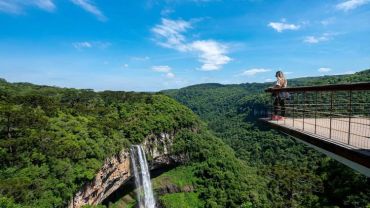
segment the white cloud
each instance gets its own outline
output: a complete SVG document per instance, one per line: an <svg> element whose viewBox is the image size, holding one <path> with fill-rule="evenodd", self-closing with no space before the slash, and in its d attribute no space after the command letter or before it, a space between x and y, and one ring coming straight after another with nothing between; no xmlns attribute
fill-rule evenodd
<svg viewBox="0 0 370 208"><path fill-rule="evenodd" d="M167 66L153 66L152 69L153 71L167 73L171 71L171 67Z"/></svg>
<svg viewBox="0 0 370 208"><path fill-rule="evenodd" d="M253 76L259 73L262 73L271 71L270 69L258 68L254 68L252 69L246 70L240 75L247 76Z"/></svg>
<svg viewBox="0 0 370 208"><path fill-rule="evenodd" d="M322 67L317 70L321 73L329 72L333 70L330 68L324 67Z"/></svg>
<svg viewBox="0 0 370 208"><path fill-rule="evenodd" d="M331 36L332 36L334 35L329 33L325 33L320 36L306 36L303 41L306 43L315 44L326 41L330 40Z"/></svg>
<svg viewBox="0 0 370 208"><path fill-rule="evenodd" d="M278 32L283 32L285 30L296 30L300 29L300 25L290 24L283 22L271 22L267 25L270 27L274 29Z"/></svg>
<svg viewBox="0 0 370 208"><path fill-rule="evenodd" d="M335 22L335 18L333 17L329 18L328 18L321 21L320 22L323 26L327 26L334 23Z"/></svg>
<svg viewBox="0 0 370 208"><path fill-rule="evenodd" d="M370 0L347 0L343 2L336 5L336 8L340 10L347 11L355 9L358 7L362 6L369 3L370 1Z"/></svg>
<svg viewBox="0 0 370 208"><path fill-rule="evenodd" d="M93 2L90 0L71 0L71 2L78 6L79 6L86 11L96 16L99 20L104 21L108 20L107 19L103 13L101 12L99 8L95 6Z"/></svg>
<svg viewBox="0 0 370 208"><path fill-rule="evenodd" d="M227 47L224 45L218 42L211 40L201 40L199 41L195 41L191 44L191 48L196 51L200 53L199 61L203 64L201 68L202 70L206 71L219 70L222 66L222 65L226 64L231 61L231 58L225 55L227 52Z"/></svg>
<svg viewBox="0 0 370 208"><path fill-rule="evenodd" d="M51 11L53 11L55 9L55 5L52 0L35 0L33 1L35 5L44 10Z"/></svg>
<svg viewBox="0 0 370 208"><path fill-rule="evenodd" d="M125 68L125 69L129 67L129 65L127 64L123 64L123 68Z"/></svg>
<svg viewBox="0 0 370 208"><path fill-rule="evenodd" d="M170 78L175 78L175 75L172 71L171 73L172 68L166 65L162 65L164 66L154 66L153 65L152 70L156 72L165 73L165 77Z"/></svg>
<svg viewBox="0 0 370 208"><path fill-rule="evenodd" d="M16 14L21 13L22 10L22 6L15 2L12 2L4 0L0 0L0 11L3 12Z"/></svg>
<svg viewBox="0 0 370 208"><path fill-rule="evenodd" d="M72 43L73 47L75 47L77 49L87 48L91 48L92 46L93 45L89 42L74 42L76 43Z"/></svg>
<svg viewBox="0 0 370 208"><path fill-rule="evenodd" d="M266 81L264 82L272 82L274 80L269 78L264 80Z"/></svg>
<svg viewBox="0 0 370 208"><path fill-rule="evenodd" d="M54 11L56 7L53 1L53 0L5 0L0 0L0 12L3 12L13 14L21 14L25 8L29 6L36 7L43 10L50 12Z"/></svg>
<svg viewBox="0 0 370 208"><path fill-rule="evenodd" d="M179 20L176 21L164 18L162 20L162 24L158 25L155 26L152 30L152 32L156 35L159 40L157 43L162 46L165 47L175 49L179 51L185 51L189 50L189 49L185 42L185 37L182 33L187 31L191 26L190 22Z"/></svg>
<svg viewBox="0 0 370 208"><path fill-rule="evenodd" d="M130 58L131 60L136 61L146 61L150 60L150 57L148 56L138 57L140 56L134 56Z"/></svg>
<svg viewBox="0 0 370 208"><path fill-rule="evenodd" d="M167 16L175 12L174 11L173 9L165 8L167 9L162 9L160 13L161 13L161 16Z"/></svg>
<svg viewBox="0 0 370 208"><path fill-rule="evenodd" d="M54 2L56 0L0 0L0 12L3 12L13 14L22 14L25 8L28 7L36 7L43 10L50 12L54 11L56 8L56 6ZM107 19L101 11L93 4L92 0L69 0L76 5L81 7L82 8L86 11L91 13L95 15L99 20L104 21Z"/></svg>
<svg viewBox="0 0 370 208"><path fill-rule="evenodd" d="M227 46L219 42L212 40L205 40L187 41L183 33L187 32L188 29L192 28L191 22L182 20L176 20L178 21L163 18L161 24L155 26L152 30L156 37L156 42L163 47L174 49L181 52L189 52L198 54L199 58L197 59L202 63L201 70L207 71L218 70L224 65L231 61L231 58L227 56Z"/></svg>
<svg viewBox="0 0 370 208"><path fill-rule="evenodd" d="M104 42L96 41L92 42L84 41L82 42L76 42L72 43L72 46L77 49L84 49L96 47L97 48L104 49L110 46L112 44L109 42Z"/></svg>
<svg viewBox="0 0 370 208"><path fill-rule="evenodd" d="M306 38L305 36L304 42L314 44L324 41L325 41L329 40L325 37L319 37L311 36L307 36Z"/></svg>
<svg viewBox="0 0 370 208"><path fill-rule="evenodd" d="M166 74L166 77L169 78L175 78L175 74L171 72L170 72Z"/></svg>

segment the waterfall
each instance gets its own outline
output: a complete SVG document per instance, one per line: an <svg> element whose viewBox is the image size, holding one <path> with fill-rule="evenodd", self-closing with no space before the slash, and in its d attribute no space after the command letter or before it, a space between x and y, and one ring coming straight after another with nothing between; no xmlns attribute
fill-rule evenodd
<svg viewBox="0 0 370 208"><path fill-rule="evenodd" d="M149 171L145 154L141 146L139 145L134 145L130 147L130 152L132 164L135 179L135 183L137 190L137 198L139 206L139 208L155 208L155 201L152 189L152 187L150 179L150 175Z"/></svg>

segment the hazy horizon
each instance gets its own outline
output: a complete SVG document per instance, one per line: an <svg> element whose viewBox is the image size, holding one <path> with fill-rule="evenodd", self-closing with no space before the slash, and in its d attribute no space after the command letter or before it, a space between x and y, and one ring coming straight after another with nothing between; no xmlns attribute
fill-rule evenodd
<svg viewBox="0 0 370 208"><path fill-rule="evenodd" d="M154 93L166 90L179 89L188 87L196 85L211 84L231 85L250 84L257 83L261 84L268 83L274 83L274 81L253 82L230 83L207 82L200 83L196 83L189 85L184 86L175 88L168 88L155 91L156 90L150 91L151 90L143 91L130 90L114 89L104 89L98 90L90 88L83 88L64 86L52 85L39 83L35 83L26 81L12 82L8 80L4 80L11 83L26 83L38 85L43 86L47 86L61 88L70 88L82 90L94 90L95 92L110 91L118 91L137 92L143 92ZM341 74L322 75L316 76L306 76L290 78L291 79L296 79L305 78L325 76L345 75L347 75L350 73L345 73ZM369 69L365 69L363 70L356 71L359 72ZM0 79L5 79L1 77L0 77ZM356 73L355 71L353 74Z"/></svg>

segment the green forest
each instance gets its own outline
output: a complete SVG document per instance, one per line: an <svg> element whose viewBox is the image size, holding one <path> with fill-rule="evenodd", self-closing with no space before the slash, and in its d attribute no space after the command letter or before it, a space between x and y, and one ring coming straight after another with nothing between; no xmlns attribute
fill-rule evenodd
<svg viewBox="0 0 370 208"><path fill-rule="evenodd" d="M252 111L264 107L270 96L263 91L273 83L250 83L235 85L207 84L197 85L175 90L168 90L156 93L143 93L110 91L96 92L87 89L83 90L35 85L27 83L11 83L0 79L0 208L66 207L72 196L86 183L92 180L106 158L133 144L139 144L150 135L158 135L164 132L176 132L171 152L175 154L185 154L189 156L189 160L153 179L154 192L162 207L303 207L370 207L370 179L294 140L273 130L260 126ZM289 86L299 86L347 83L370 81L370 69L356 74L301 78L289 80ZM170 184L182 190L175 193L160 193L161 188ZM135 202L125 203L117 200L108 207L135 207Z"/></svg>
<svg viewBox="0 0 370 208"><path fill-rule="evenodd" d="M218 138L211 134L200 119L186 107L165 95L157 94L121 92L103 92L97 93L90 90L67 89L20 83L12 84L1 79L0 86L0 132L1 138L0 149L1 159L0 182L0 207L65 207L75 192L85 183L92 180L95 174L102 165L104 159L133 144L140 143L147 135L176 131L173 147L174 154L185 152L190 158L186 167L191 168L197 183L197 187L194 195L196 202L201 201L209 207L235 207L242 204L253 204L257 206L268 206L269 202L263 192L264 188L259 182L260 177L256 173L255 169L248 166L236 158L233 151Z"/></svg>

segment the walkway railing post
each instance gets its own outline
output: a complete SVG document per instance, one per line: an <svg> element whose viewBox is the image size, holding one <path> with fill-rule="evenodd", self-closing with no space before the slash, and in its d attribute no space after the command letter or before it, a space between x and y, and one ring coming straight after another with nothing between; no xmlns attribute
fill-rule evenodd
<svg viewBox="0 0 370 208"><path fill-rule="evenodd" d="M314 111L315 115L315 122L314 120L315 123L314 128L315 128L314 132L316 135L317 129L317 101L318 93L316 90L315 95L315 111L314 109L315 113Z"/></svg>
<svg viewBox="0 0 370 208"><path fill-rule="evenodd" d="M289 102L287 98L287 96L285 96L284 105L285 105L284 108L284 118L285 116L284 121L284 125L286 125L286 115L288 114L289 110ZM285 93L288 94L288 92Z"/></svg>
<svg viewBox="0 0 370 208"><path fill-rule="evenodd" d="M332 137L332 121L333 105L333 91L331 91L330 100L330 120L329 135L329 139L333 138Z"/></svg>
<svg viewBox="0 0 370 208"><path fill-rule="evenodd" d="M275 107L274 104L274 96L271 96L271 113L270 111L271 117L271 121L273 119L274 107Z"/></svg>
<svg viewBox="0 0 370 208"><path fill-rule="evenodd" d="M302 114L303 118L303 125L302 123L303 127L302 129L304 130L305 128L305 119L306 105L306 91L304 91L303 94L303 116Z"/></svg>
<svg viewBox="0 0 370 208"><path fill-rule="evenodd" d="M351 127L351 123L352 109L352 90L350 90L349 93L349 107L348 112L349 110L348 126L348 144L350 144Z"/></svg>
<svg viewBox="0 0 370 208"><path fill-rule="evenodd" d="M293 107L292 105L293 109L293 128L295 125L295 97L297 96L294 96L293 99Z"/></svg>

